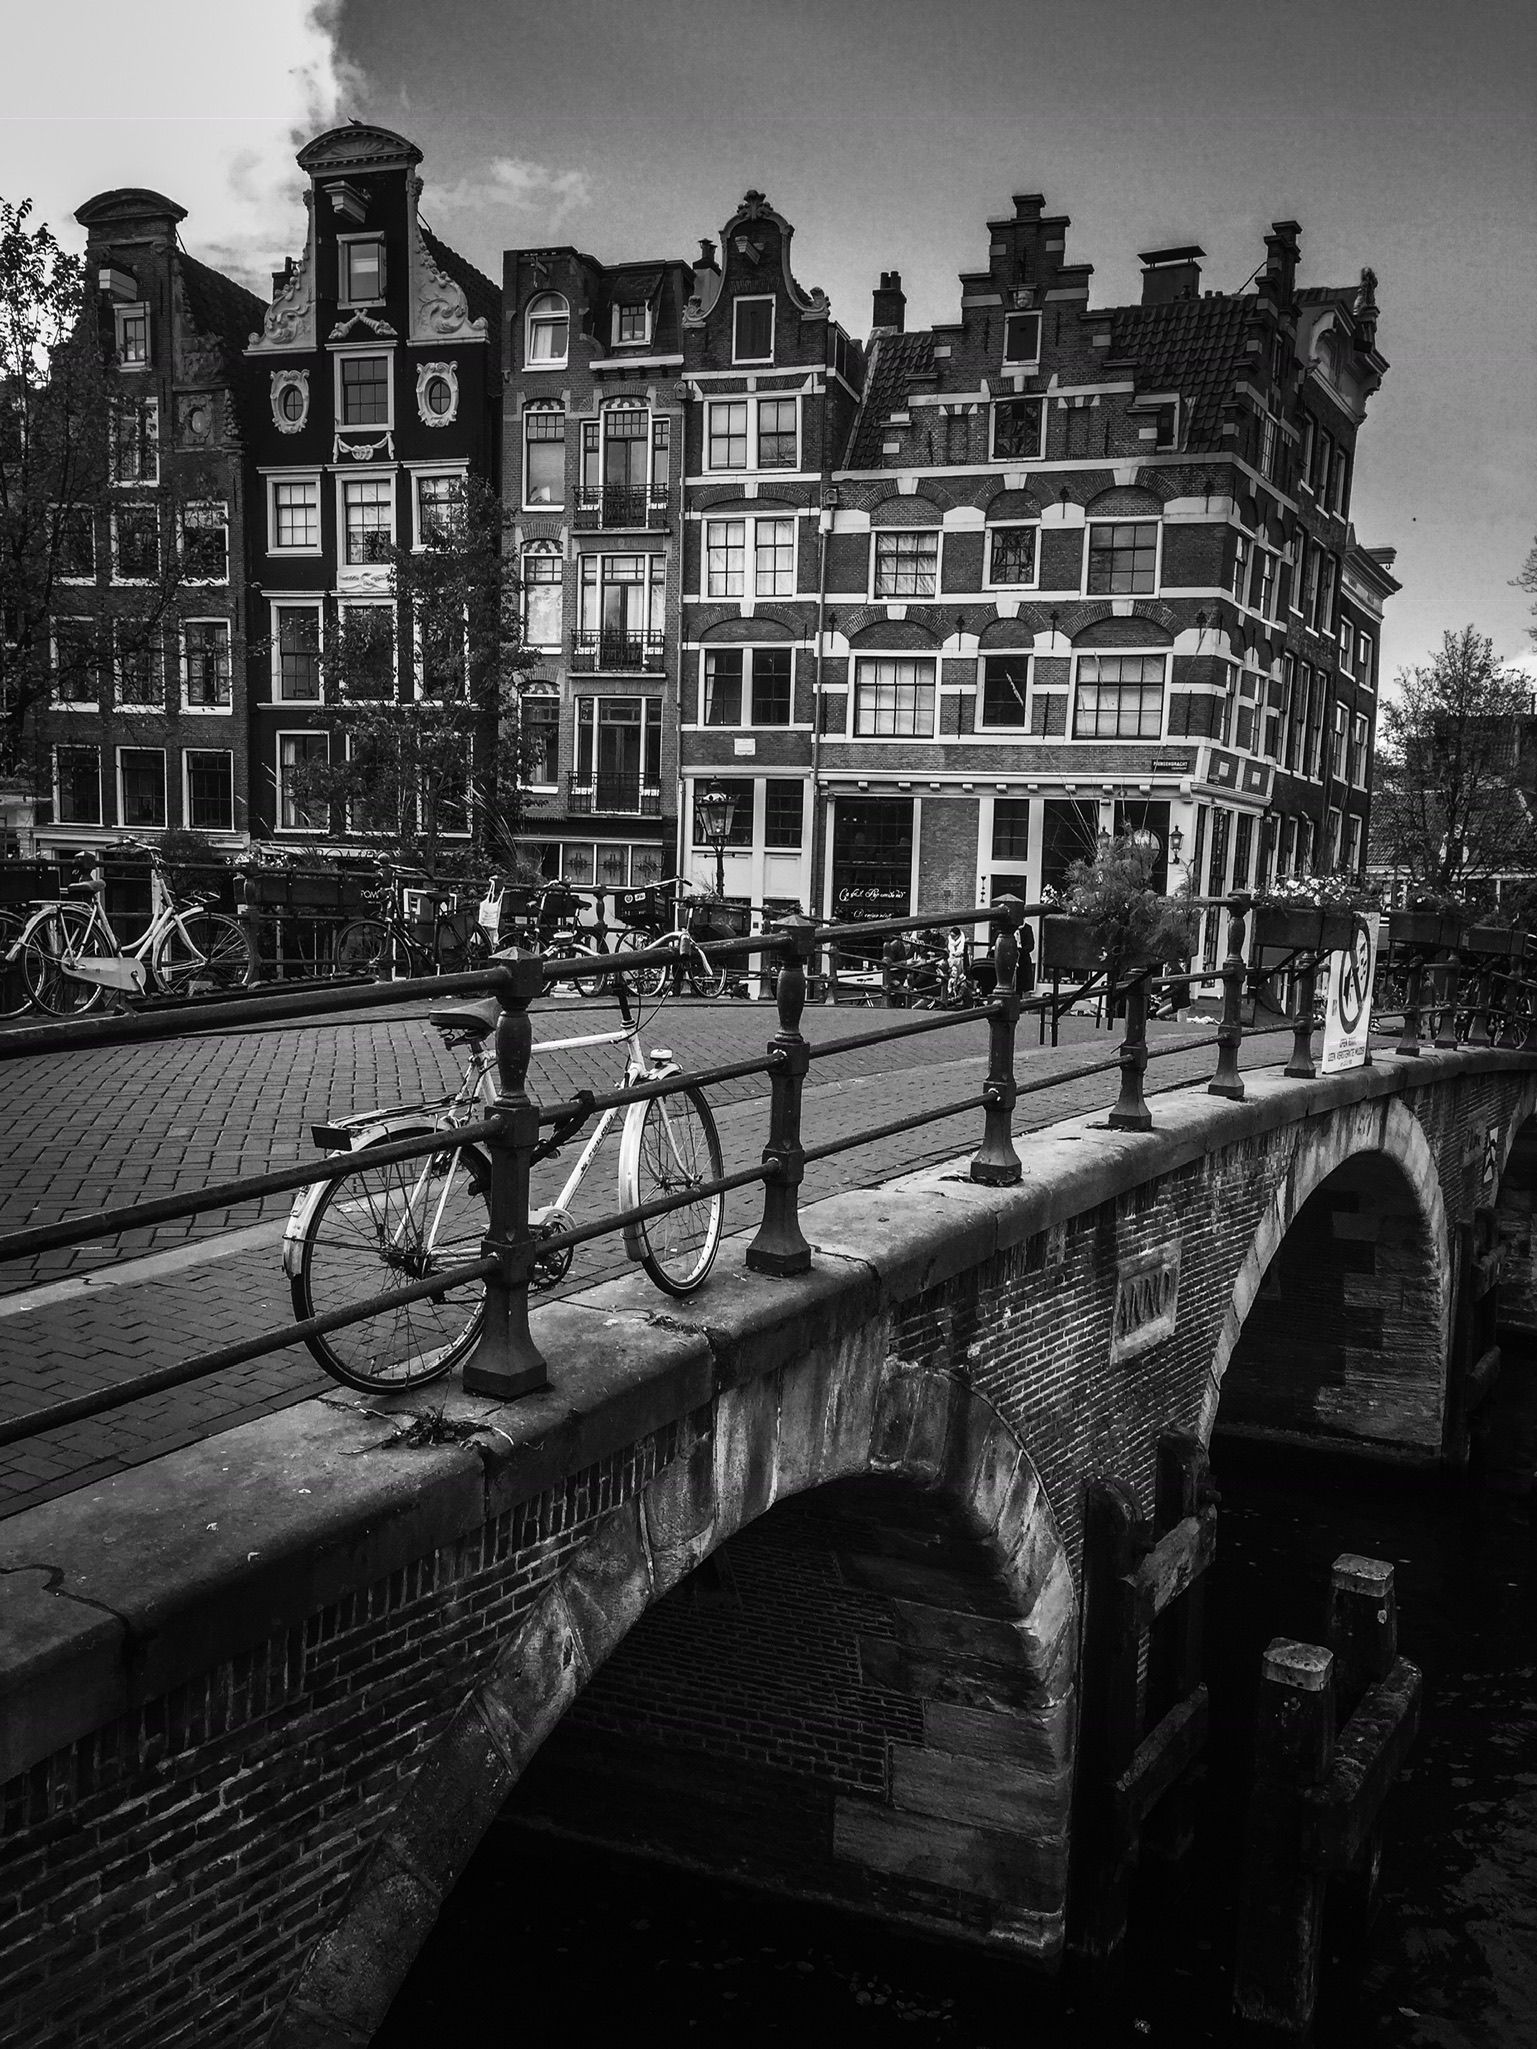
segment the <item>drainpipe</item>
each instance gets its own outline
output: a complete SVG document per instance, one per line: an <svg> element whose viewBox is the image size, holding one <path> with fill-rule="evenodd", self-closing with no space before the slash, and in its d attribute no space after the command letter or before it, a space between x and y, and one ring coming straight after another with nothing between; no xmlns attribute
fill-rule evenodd
<svg viewBox="0 0 1537 2049"><path fill-rule="evenodd" d="M836 494L828 483L824 467L819 514L819 568L814 660L811 765L812 812L808 899L809 913L815 922L821 917L822 820L820 771L821 755L821 709L826 618L828 541L836 504Z"/></svg>

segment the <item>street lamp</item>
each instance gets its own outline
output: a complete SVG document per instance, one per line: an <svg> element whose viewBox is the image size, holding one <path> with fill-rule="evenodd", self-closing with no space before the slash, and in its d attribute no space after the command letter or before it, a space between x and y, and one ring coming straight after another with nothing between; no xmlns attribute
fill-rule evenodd
<svg viewBox="0 0 1537 2049"><path fill-rule="evenodd" d="M737 798L718 783L713 782L696 794L696 817L700 834L716 853L716 895L724 899L724 850L729 840L737 808Z"/></svg>

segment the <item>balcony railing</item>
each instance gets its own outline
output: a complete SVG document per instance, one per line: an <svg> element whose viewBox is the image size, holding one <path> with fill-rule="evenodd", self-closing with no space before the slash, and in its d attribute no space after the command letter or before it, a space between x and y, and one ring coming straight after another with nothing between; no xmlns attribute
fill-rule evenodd
<svg viewBox="0 0 1537 2049"><path fill-rule="evenodd" d="M658 528L666 524L670 493L667 485L605 485L577 487L573 510L573 525L578 529Z"/></svg>
<svg viewBox="0 0 1537 2049"><path fill-rule="evenodd" d="M609 814L654 817L661 816L661 796L659 787L645 785L637 778L622 776L599 776L588 782L580 782L573 776L568 783L568 811L570 815Z"/></svg>
<svg viewBox="0 0 1537 2049"><path fill-rule="evenodd" d="M605 670L657 673L664 669L664 636L660 633L632 633L619 630L579 631L573 635L572 669L578 672Z"/></svg>

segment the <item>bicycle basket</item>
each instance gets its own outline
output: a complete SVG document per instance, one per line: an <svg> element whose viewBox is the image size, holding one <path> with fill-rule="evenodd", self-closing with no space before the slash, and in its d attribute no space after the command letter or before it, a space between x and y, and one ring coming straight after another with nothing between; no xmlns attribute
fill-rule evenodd
<svg viewBox="0 0 1537 2049"><path fill-rule="evenodd" d="M634 890L627 889L614 891L615 908L617 921L627 927L641 929L661 929L666 923L658 892L654 888L646 887Z"/></svg>

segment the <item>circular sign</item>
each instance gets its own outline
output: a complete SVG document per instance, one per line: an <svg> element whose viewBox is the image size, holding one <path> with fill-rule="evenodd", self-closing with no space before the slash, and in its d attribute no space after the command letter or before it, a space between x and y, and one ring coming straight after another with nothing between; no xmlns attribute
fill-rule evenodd
<svg viewBox="0 0 1537 2049"><path fill-rule="evenodd" d="M1358 913L1354 918L1351 941L1342 958L1339 986L1339 1006L1341 1026L1347 1037L1355 1032L1370 1001L1372 944L1370 928Z"/></svg>

